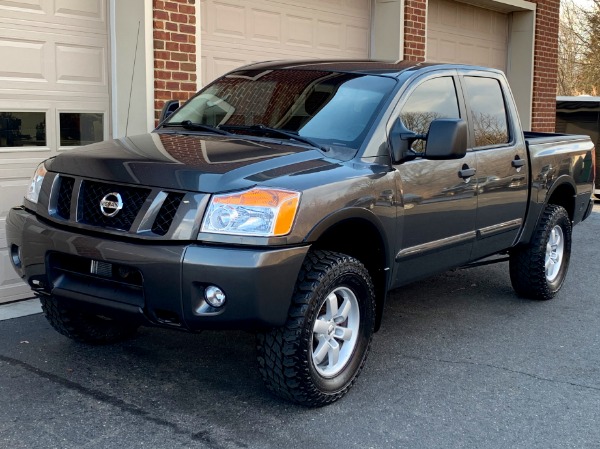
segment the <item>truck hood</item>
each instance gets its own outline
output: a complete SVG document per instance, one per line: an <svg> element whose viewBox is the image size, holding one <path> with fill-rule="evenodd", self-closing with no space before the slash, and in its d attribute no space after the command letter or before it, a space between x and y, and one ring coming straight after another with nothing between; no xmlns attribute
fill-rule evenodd
<svg viewBox="0 0 600 449"><path fill-rule="evenodd" d="M122 138L90 145L63 153L47 162L47 169L54 172L120 183L137 184L152 187L210 193L248 188L265 178L260 174L267 173L266 178L273 179L273 172L280 172L282 176L322 165L328 165L320 151L300 146L227 137L165 132L155 132L147 134Z"/></svg>

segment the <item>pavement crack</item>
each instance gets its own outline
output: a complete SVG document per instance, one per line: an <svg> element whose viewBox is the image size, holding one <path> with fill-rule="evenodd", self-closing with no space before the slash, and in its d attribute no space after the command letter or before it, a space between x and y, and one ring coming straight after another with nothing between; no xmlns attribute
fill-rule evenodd
<svg viewBox="0 0 600 449"><path fill-rule="evenodd" d="M469 365L485 367L504 371L516 374L527 376L534 379L547 382L572 386L590 390L600 392L600 387L591 386L574 382L558 380L541 376L523 371L516 370L501 366L485 363L476 362L461 360L463 361L456 361L436 358L424 357L410 356L402 354L392 354L394 355L415 360L424 360L442 363L462 365Z"/></svg>
<svg viewBox="0 0 600 449"><path fill-rule="evenodd" d="M202 435L201 442L205 444L212 449L224 449L225 447L213 438L208 430L194 431L192 434L184 429L177 424L162 418L154 416L150 413L137 405L129 403L119 398L115 397L93 388L89 388L85 386L40 369L23 361L2 355L0 355L0 361L4 362L10 365L20 367L33 374L73 391L115 407L122 411L141 418L151 423L171 429L174 433L186 436L195 441L199 440L198 435ZM244 447L244 445L235 444L239 447Z"/></svg>

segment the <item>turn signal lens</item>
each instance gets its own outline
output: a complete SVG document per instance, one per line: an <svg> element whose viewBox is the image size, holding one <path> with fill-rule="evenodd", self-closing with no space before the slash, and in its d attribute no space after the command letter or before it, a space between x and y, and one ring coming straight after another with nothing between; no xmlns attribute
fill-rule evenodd
<svg viewBox="0 0 600 449"><path fill-rule="evenodd" d="M25 198L33 203L37 204L43 181L47 171L43 163L38 165L38 166L30 182Z"/></svg>
<svg viewBox="0 0 600 449"><path fill-rule="evenodd" d="M271 189L255 188L241 193L217 195L213 196L203 221L201 232L238 235L267 236L280 236L288 234L291 230L299 203L300 193L291 191Z"/></svg>

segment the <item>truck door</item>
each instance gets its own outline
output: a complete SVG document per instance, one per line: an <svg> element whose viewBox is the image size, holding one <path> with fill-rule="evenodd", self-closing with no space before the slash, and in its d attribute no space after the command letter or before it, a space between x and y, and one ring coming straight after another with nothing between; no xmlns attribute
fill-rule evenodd
<svg viewBox="0 0 600 449"><path fill-rule="evenodd" d="M403 202L398 214L403 223L399 249L396 258L396 286L469 261L475 233L476 202L474 176L476 163L474 154L468 153L464 158L456 160L428 160L420 158L394 165L400 176ZM414 83L399 105L397 117L409 129L419 134L426 134L432 120L439 118L465 118L464 105L459 100L459 87L456 76L446 74L429 76ZM418 141L412 146L415 151L423 151L423 141Z"/></svg>
<svg viewBox="0 0 600 449"><path fill-rule="evenodd" d="M472 144L477 163L477 173L475 179L477 198L477 215L475 225L477 236L473 250L473 259L477 259L511 247L517 237L525 216L528 193L528 163L526 147L514 107L512 97L502 76L488 73L477 76L466 75L461 78L471 129Z"/></svg>

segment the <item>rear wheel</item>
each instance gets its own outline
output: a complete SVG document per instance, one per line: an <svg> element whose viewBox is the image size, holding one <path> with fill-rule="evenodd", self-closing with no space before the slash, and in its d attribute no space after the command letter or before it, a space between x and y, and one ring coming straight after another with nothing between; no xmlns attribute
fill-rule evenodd
<svg viewBox="0 0 600 449"><path fill-rule="evenodd" d="M572 225L567 212L563 207L555 205L548 205L544 211L530 242L527 246L516 248L510 253L510 276L513 287L520 296L533 299L546 300L553 298L563 285L568 269L570 258Z"/></svg>
<svg viewBox="0 0 600 449"><path fill-rule="evenodd" d="M139 326L136 324L113 319L100 315L96 315L83 312L61 304L51 297L41 297L42 310L50 324L60 333L67 337L80 342L98 345L115 343L129 338L133 336Z"/></svg>
<svg viewBox="0 0 600 449"><path fill-rule="evenodd" d="M327 251L310 251L299 276L286 324L282 327L257 336L258 359L261 373L267 387L278 396L307 406L321 406L335 401L347 393L364 365L369 350L375 322L375 297L373 287L368 271L359 261L346 255Z"/></svg>

